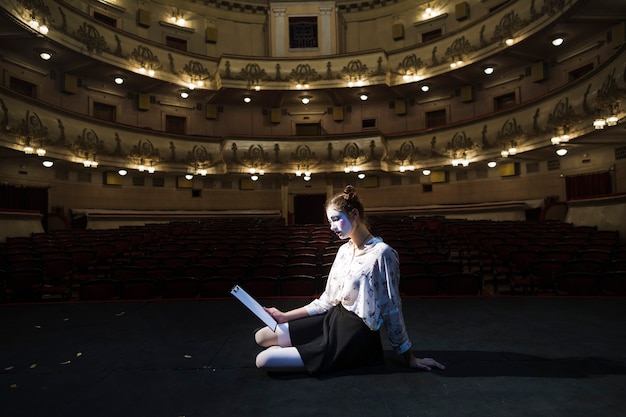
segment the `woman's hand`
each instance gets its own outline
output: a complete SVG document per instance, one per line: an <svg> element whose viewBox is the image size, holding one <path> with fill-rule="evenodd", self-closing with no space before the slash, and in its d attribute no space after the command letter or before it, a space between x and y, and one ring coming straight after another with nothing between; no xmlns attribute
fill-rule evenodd
<svg viewBox="0 0 626 417"><path fill-rule="evenodd" d="M264 310L270 314L274 320L278 323L284 323L288 321L286 314L279 310L273 307L270 308L264 307Z"/></svg>
<svg viewBox="0 0 626 417"><path fill-rule="evenodd" d="M405 354L409 367L421 369L429 371L434 367L441 369L445 369L445 366L435 360L431 358L419 358L415 357L412 353L408 352Z"/></svg>

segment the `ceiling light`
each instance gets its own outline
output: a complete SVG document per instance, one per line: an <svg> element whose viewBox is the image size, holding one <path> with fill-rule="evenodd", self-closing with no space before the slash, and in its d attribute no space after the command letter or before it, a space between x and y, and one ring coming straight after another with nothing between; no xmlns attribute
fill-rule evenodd
<svg viewBox="0 0 626 417"><path fill-rule="evenodd" d="M368 96L366 93L361 93L359 97L361 101L365 101L368 100L369 97Z"/></svg>
<svg viewBox="0 0 626 417"><path fill-rule="evenodd" d="M51 59L52 57L52 53L48 51L41 51L39 55L41 59L46 61Z"/></svg>
<svg viewBox="0 0 626 417"><path fill-rule="evenodd" d="M54 164L54 162L49 160L46 160L42 162L42 165L47 168L49 168L53 166Z"/></svg>
<svg viewBox="0 0 626 417"><path fill-rule="evenodd" d="M556 47L560 46L564 43L565 37L565 35L561 34L560 34L556 36L551 40L551 44Z"/></svg>
<svg viewBox="0 0 626 417"><path fill-rule="evenodd" d="M508 38L505 40L505 44L508 46L512 46L514 43L515 42L513 38Z"/></svg>
<svg viewBox="0 0 626 417"><path fill-rule="evenodd" d="M420 88L422 92L428 92L430 90L430 86L427 84L425 84L420 87Z"/></svg>
<svg viewBox="0 0 626 417"><path fill-rule="evenodd" d="M246 95L243 99L244 102L246 103L250 103L252 101L251 97L247 96Z"/></svg>
<svg viewBox="0 0 626 417"><path fill-rule="evenodd" d="M568 153L567 149L563 148L560 148L556 150L556 154L561 157L567 154Z"/></svg>
<svg viewBox="0 0 626 417"><path fill-rule="evenodd" d="M488 66L486 66L483 70L484 74L489 75L493 74L495 70L494 66L490 65Z"/></svg>
<svg viewBox="0 0 626 417"><path fill-rule="evenodd" d="M300 97L302 104L306 105L309 104L311 96L300 96Z"/></svg>

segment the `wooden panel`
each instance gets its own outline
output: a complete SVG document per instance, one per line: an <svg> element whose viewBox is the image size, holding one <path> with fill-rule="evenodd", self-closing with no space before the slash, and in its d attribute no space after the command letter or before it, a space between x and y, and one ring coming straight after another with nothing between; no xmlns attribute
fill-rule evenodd
<svg viewBox="0 0 626 417"><path fill-rule="evenodd" d="M343 121L344 119L344 111L343 107L339 106L335 106L334 108L333 106L333 120L336 121Z"/></svg>
<svg viewBox="0 0 626 417"><path fill-rule="evenodd" d="M470 11L470 7L467 1L465 1L455 5L455 17L457 21L461 21L465 20L469 18Z"/></svg>
<svg viewBox="0 0 626 417"><path fill-rule="evenodd" d="M140 93L139 93L137 97L137 106L138 110L146 111L150 110L151 105L150 101L150 97L148 94Z"/></svg>
<svg viewBox="0 0 626 417"><path fill-rule="evenodd" d="M282 114L282 112L280 108L272 108L270 112L270 119L271 123L275 123L277 124L281 122Z"/></svg>
<svg viewBox="0 0 626 417"><path fill-rule="evenodd" d="M461 87L460 94L460 98L461 102L465 103L473 101L473 89L472 85L466 85Z"/></svg>
<svg viewBox="0 0 626 417"><path fill-rule="evenodd" d="M209 43L213 43L213 44L217 43L218 37L218 32L217 28L213 27L207 27L206 32L206 42Z"/></svg>
<svg viewBox="0 0 626 417"><path fill-rule="evenodd" d="M69 94L75 94L77 93L78 85L78 79L76 75L72 74L64 74L63 78L62 79L62 91Z"/></svg>
<svg viewBox="0 0 626 417"><path fill-rule="evenodd" d="M448 172L446 171L433 171L430 176L431 182L432 183L444 183L448 181Z"/></svg>
<svg viewBox="0 0 626 417"><path fill-rule="evenodd" d="M108 171L103 173L103 184L106 185L110 185L121 186L122 184L122 178L117 172L109 171Z"/></svg>
<svg viewBox="0 0 626 417"><path fill-rule="evenodd" d="M407 113L407 109L406 100L404 99L397 99L395 102L395 113L398 115L406 115Z"/></svg>
<svg viewBox="0 0 626 417"><path fill-rule="evenodd" d="M183 176L179 176L176 178L176 182L177 188L186 189L191 189L193 186L193 178L192 180L188 180Z"/></svg>
<svg viewBox="0 0 626 417"><path fill-rule="evenodd" d="M611 46L614 48L618 48L626 42L626 22L622 22L612 27L611 32Z"/></svg>
<svg viewBox="0 0 626 417"><path fill-rule="evenodd" d="M255 182L253 181L249 178L242 178L244 179L240 179L240 183L239 186L240 190L254 190L255 188Z"/></svg>
<svg viewBox="0 0 626 417"><path fill-rule="evenodd" d="M146 27L144 28L150 27L151 23L151 14L149 10L142 9L138 9L137 12L137 25L141 27Z"/></svg>
<svg viewBox="0 0 626 417"><path fill-rule="evenodd" d="M392 25L392 38L395 40L399 40L404 39L404 27L402 23L397 23Z"/></svg>
<svg viewBox="0 0 626 417"><path fill-rule="evenodd" d="M205 117L208 119L217 119L217 105L211 103L207 103L206 105L205 112Z"/></svg>
<svg viewBox="0 0 626 417"><path fill-rule="evenodd" d="M531 68L531 77L533 82L539 82L543 81L547 79L547 67L544 61L541 61L534 63Z"/></svg>
<svg viewBox="0 0 626 417"><path fill-rule="evenodd" d="M363 179L363 187L366 188L375 188L379 187L379 177L377 176L368 176Z"/></svg>
<svg viewBox="0 0 626 417"><path fill-rule="evenodd" d="M507 163L503 164L499 164L499 175L502 177L506 177L519 175L519 163Z"/></svg>

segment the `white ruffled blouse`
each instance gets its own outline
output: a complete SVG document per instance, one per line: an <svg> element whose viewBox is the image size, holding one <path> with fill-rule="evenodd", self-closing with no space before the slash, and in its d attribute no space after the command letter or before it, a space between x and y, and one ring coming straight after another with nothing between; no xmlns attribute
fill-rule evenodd
<svg viewBox="0 0 626 417"><path fill-rule="evenodd" d="M398 287L399 283L399 261L397 252L378 237L374 237L365 242L363 250L355 250L355 245L351 240L341 246L338 251L329 273L325 290L318 299L305 306L309 316L323 313L332 307L341 303L345 309L354 313L361 318L368 327L374 331L379 330L384 322L391 346L399 354L403 353L410 349L411 343L406 330L402 311L401 300Z"/></svg>

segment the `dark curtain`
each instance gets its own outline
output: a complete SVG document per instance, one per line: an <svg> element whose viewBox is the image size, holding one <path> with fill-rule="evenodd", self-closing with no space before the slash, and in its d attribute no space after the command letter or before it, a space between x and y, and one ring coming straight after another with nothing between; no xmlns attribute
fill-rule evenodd
<svg viewBox="0 0 626 417"><path fill-rule="evenodd" d="M566 176L566 196L567 200L582 198L594 197L612 194L612 181L610 172L603 172L601 173L594 173L571 176Z"/></svg>
<svg viewBox="0 0 626 417"><path fill-rule="evenodd" d="M4 184L0 186L0 209L38 211L43 215L42 221L46 228L48 207L48 188L30 187L24 187Z"/></svg>

